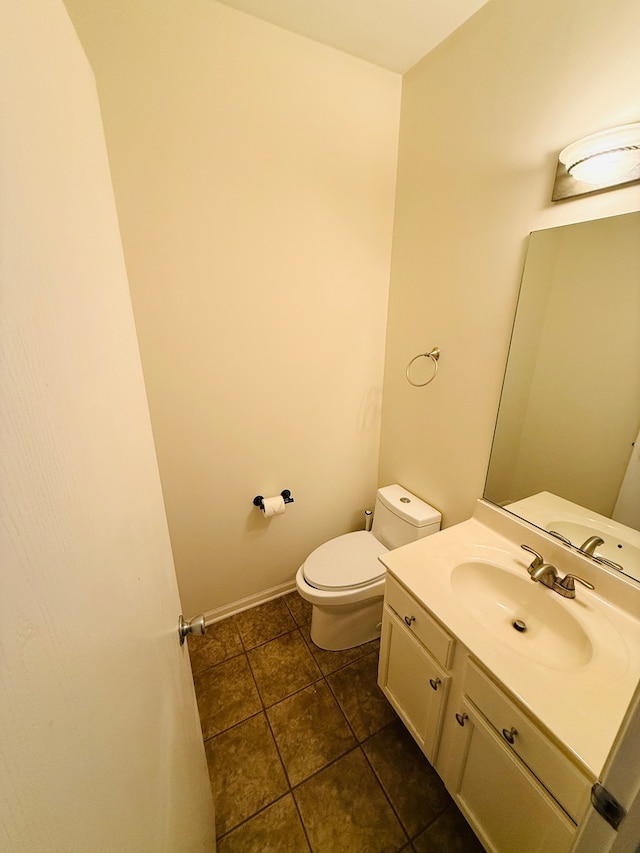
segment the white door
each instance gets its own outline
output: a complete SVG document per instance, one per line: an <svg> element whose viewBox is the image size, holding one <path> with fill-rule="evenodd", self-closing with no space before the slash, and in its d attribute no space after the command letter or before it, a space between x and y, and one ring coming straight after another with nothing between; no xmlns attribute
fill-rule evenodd
<svg viewBox="0 0 640 853"><path fill-rule="evenodd" d="M640 684L636 690L622 725L604 767L600 780L606 792L611 795L626 813L616 830L594 809L590 809L580 830L572 853L633 853L640 853Z"/></svg>
<svg viewBox="0 0 640 853"><path fill-rule="evenodd" d="M180 609L94 81L61 0L0 0L0 687L0 849L9 853L187 853L215 850L212 803L186 648L178 644L177 623Z"/></svg>

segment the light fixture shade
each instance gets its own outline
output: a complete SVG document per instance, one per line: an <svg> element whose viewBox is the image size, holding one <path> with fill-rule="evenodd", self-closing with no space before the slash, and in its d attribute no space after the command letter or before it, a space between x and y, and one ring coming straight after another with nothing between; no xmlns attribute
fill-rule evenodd
<svg viewBox="0 0 640 853"><path fill-rule="evenodd" d="M592 134L568 145L560 152L557 167L552 197L552 201L558 201L615 188L623 185L640 181L640 121Z"/></svg>
<svg viewBox="0 0 640 853"><path fill-rule="evenodd" d="M600 184L610 181L618 182L633 171L640 163L640 122L613 128L588 136L569 145L560 152L559 158L571 176L577 180L591 184Z"/></svg>

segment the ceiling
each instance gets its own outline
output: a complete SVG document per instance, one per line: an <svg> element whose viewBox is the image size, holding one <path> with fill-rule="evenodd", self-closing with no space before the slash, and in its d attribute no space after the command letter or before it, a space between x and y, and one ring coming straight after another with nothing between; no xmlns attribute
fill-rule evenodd
<svg viewBox="0 0 640 853"><path fill-rule="evenodd" d="M392 71L404 73L478 10L488 0L218 0L223 4Z"/></svg>

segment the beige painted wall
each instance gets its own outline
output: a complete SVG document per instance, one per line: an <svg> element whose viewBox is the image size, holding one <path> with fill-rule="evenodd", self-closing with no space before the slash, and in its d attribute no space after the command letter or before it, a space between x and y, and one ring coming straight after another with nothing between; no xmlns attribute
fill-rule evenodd
<svg viewBox="0 0 640 853"><path fill-rule="evenodd" d="M482 492L527 236L533 230L640 209L639 185L554 205L549 202L558 151L570 141L603 128L640 119L637 83L640 76L640 4L635 0L566 0L491 0L475 16L404 76L380 463L380 481L399 481L443 511L445 527L468 517ZM438 379L424 389L411 388L403 376L409 358L437 344L442 350Z"/></svg>
<svg viewBox="0 0 640 853"><path fill-rule="evenodd" d="M207 0L112 0L108 3L67 0L67 6L96 73L177 574L185 613L209 611L290 581L307 553L324 540L362 525L361 511L372 504L377 483L381 395L396 167L401 77ZM288 487L296 500L284 516L265 521L251 503L255 494L274 495Z"/></svg>

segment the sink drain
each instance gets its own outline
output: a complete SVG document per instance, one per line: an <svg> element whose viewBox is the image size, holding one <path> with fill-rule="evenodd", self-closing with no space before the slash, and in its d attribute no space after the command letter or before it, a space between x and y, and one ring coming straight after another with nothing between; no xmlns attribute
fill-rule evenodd
<svg viewBox="0 0 640 853"><path fill-rule="evenodd" d="M512 623L515 630L522 633L527 631L527 627L524 621L519 619L515 619Z"/></svg>

